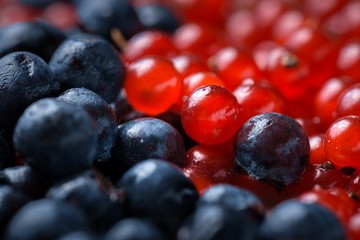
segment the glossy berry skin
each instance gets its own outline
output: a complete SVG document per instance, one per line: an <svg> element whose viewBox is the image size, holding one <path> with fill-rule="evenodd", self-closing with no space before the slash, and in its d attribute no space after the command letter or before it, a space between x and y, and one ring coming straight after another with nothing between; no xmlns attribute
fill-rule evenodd
<svg viewBox="0 0 360 240"><path fill-rule="evenodd" d="M171 58L172 62L177 71L181 74L184 78L192 74L200 72L210 72L211 70L207 63L205 59L198 55L190 53L184 53Z"/></svg>
<svg viewBox="0 0 360 240"><path fill-rule="evenodd" d="M331 78L324 83L317 93L315 97L315 111L316 115L320 117L321 123L326 130L338 117L337 112L337 107L339 100L338 100L341 95L344 91L346 89L351 86L353 82L350 78L344 77L334 77L336 78Z"/></svg>
<svg viewBox="0 0 360 240"><path fill-rule="evenodd" d="M153 29L160 30L165 32L172 33L180 26L180 21L171 10L164 5L153 3L155 4L146 4L142 6L135 8L135 9L140 21L145 29Z"/></svg>
<svg viewBox="0 0 360 240"><path fill-rule="evenodd" d="M260 238L265 240L276 239L296 239L323 240L321 239L333 240L346 239L343 227L339 221L332 212L318 204L314 203L303 203L293 199L291 199L281 203L275 207L269 215L265 219L260 228Z"/></svg>
<svg viewBox="0 0 360 240"><path fill-rule="evenodd" d="M166 238L164 234L153 224L149 221L139 218L127 218L120 221L113 226L107 233L104 240L124 239L143 240L151 240L155 239L160 240L165 240Z"/></svg>
<svg viewBox="0 0 360 240"><path fill-rule="evenodd" d="M180 166L184 166L185 150L184 143L182 137L176 129L168 123L162 120L155 118L139 118L119 125L117 131L117 137L116 144L113 149L114 159L129 167L147 159L152 158L162 159Z"/></svg>
<svg viewBox="0 0 360 240"><path fill-rule="evenodd" d="M342 92L337 101L336 106L336 114L338 118L344 117L349 115L353 115L360 116L360 83L356 83L351 85Z"/></svg>
<svg viewBox="0 0 360 240"><path fill-rule="evenodd" d="M0 129L6 129L10 132L23 111L31 104L37 100L51 95L58 87L58 83L54 80L54 76L46 62L36 55L28 52L14 52L5 56L0 59L0 83L1 87L0 102Z"/></svg>
<svg viewBox="0 0 360 240"><path fill-rule="evenodd" d="M178 230L177 239L182 240L215 240L238 239L250 240L256 238L258 227L257 220L246 211L236 212L222 205L214 204L205 205L199 206L188 220L184 222L183 226Z"/></svg>
<svg viewBox="0 0 360 240"><path fill-rule="evenodd" d="M106 101L109 103L115 101L118 91L122 86L124 81L125 69L122 62L120 60L117 53L110 43L103 39L94 35L84 34L77 34L64 41L54 53L49 63L51 68L54 73L62 91L72 88L79 87L83 87L93 91L101 96Z"/></svg>
<svg viewBox="0 0 360 240"><path fill-rule="evenodd" d="M123 55L124 59L130 63L139 59L146 56L153 55L159 56L170 57L176 55L178 51L172 41L170 35L169 35L161 31L153 30L143 31L131 37L123 49Z"/></svg>
<svg viewBox="0 0 360 240"><path fill-rule="evenodd" d="M94 120L96 124L97 138L97 142L96 159L102 161L109 159L111 155L110 151L115 144L116 138L117 122L117 118L114 111L106 101L94 92L85 88L73 88L66 91L59 96L58 95L58 99L67 102L71 103L76 104L84 108L91 116Z"/></svg>
<svg viewBox="0 0 360 240"><path fill-rule="evenodd" d="M221 145L217 146L196 145L186 151L185 166L184 171L188 177L192 179L198 177L202 179L209 179L209 181L215 183L219 183L228 182L232 175L235 168L232 151L225 148ZM194 182L196 186L197 185L195 180Z"/></svg>
<svg viewBox="0 0 360 240"><path fill-rule="evenodd" d="M197 204L198 207L211 204L216 204L221 205L230 209L235 212L241 212L245 210L248 210L256 214L260 217L264 216L265 212L265 207L261 201L256 195L249 191L245 189L228 184L217 184L207 189L201 196Z"/></svg>
<svg viewBox="0 0 360 240"><path fill-rule="evenodd" d="M71 232L61 236L62 237L57 238L57 240L96 240L99 238L96 235L89 231L84 230L82 231L77 231Z"/></svg>
<svg viewBox="0 0 360 240"><path fill-rule="evenodd" d="M105 0L101 1L93 0L89 1L77 0L75 4L79 19L80 24L86 31L103 37L109 40L111 39L111 34L114 29L120 30L124 37L128 39L135 34L139 32L144 29L137 15L135 10L128 0L119 1L115 0Z"/></svg>
<svg viewBox="0 0 360 240"><path fill-rule="evenodd" d="M360 169L359 152L358 144L360 140L359 133L360 135L360 117L358 116L351 115L339 119L334 122L327 130L324 137L324 147L325 153L327 157L337 168L350 167Z"/></svg>
<svg viewBox="0 0 360 240"><path fill-rule="evenodd" d="M165 230L168 234L172 235L189 214L193 211L198 198L198 194L192 182L182 174L182 172L171 164L161 160L149 159L137 164L128 170L122 177L117 184L118 191L124 191L126 195L125 202L125 210L127 215L149 219Z"/></svg>
<svg viewBox="0 0 360 240"><path fill-rule="evenodd" d="M262 75L258 67L252 57L248 55L245 51L240 51L235 48L231 47L226 47L221 49L215 54L209 58L209 64L212 68L215 73L224 81L225 85L228 89L232 91L240 85L245 79L250 78L257 80L262 78Z"/></svg>
<svg viewBox="0 0 360 240"><path fill-rule="evenodd" d="M192 22L181 25L174 33L173 36L173 40L176 47L183 53L187 53L189 52L207 58L214 54L224 46L224 40L221 34L217 30L217 29L210 25L206 25L197 23L190 23Z"/></svg>
<svg viewBox="0 0 360 240"><path fill-rule="evenodd" d="M0 183L4 185L8 185L28 196L33 199L37 199L44 196L47 189L47 186L43 178L40 177L32 168L26 165L19 166L9 167L5 169L0 172Z"/></svg>
<svg viewBox="0 0 360 240"><path fill-rule="evenodd" d="M17 51L25 51L30 52L39 56L46 61L49 61L52 55L56 49L65 39L65 33L53 26L45 22L41 21L30 21L26 22L20 22L12 24L4 28L2 34L0 34L0 57L4 56L10 53Z"/></svg>
<svg viewBox="0 0 360 240"><path fill-rule="evenodd" d="M245 79L233 92L234 96L236 97L238 102L244 109L243 113L247 119L259 114L269 112L273 112L284 113L284 101L280 96L271 86L268 82L264 82L256 81L252 79Z"/></svg>
<svg viewBox="0 0 360 240"><path fill-rule="evenodd" d="M89 222L94 230L107 230L123 216L123 200L119 194L105 176L95 171L91 170L65 180L58 183L50 188L46 195L47 198L61 201L65 201L77 208L82 210L86 215Z"/></svg>
<svg viewBox="0 0 360 240"><path fill-rule="evenodd" d="M157 115L166 112L178 99L180 97L182 85L182 79L180 75L169 60L159 57L150 56L139 59L128 66L124 87L125 87L127 97L130 104L137 110L149 115Z"/></svg>
<svg viewBox="0 0 360 240"><path fill-rule="evenodd" d="M1 203L0 210L0 232L2 235L12 217L16 214L16 212L20 209L26 204L31 201L31 198L30 198L26 195L12 187L11 186L1 185L0 188L0 199Z"/></svg>
<svg viewBox="0 0 360 240"><path fill-rule="evenodd" d="M97 143L97 133L91 117L82 107L53 98L44 98L34 103L26 109L17 123L14 133L13 138L15 149L32 168L41 175L47 178L56 179L70 175L89 168L95 156Z"/></svg>
<svg viewBox="0 0 360 240"><path fill-rule="evenodd" d="M214 145L223 143L231 138L239 128L241 123L240 108L234 95L228 89L215 85L209 85L199 88L193 92L185 102L181 114L182 123L186 133L197 142L206 145Z"/></svg>
<svg viewBox="0 0 360 240"><path fill-rule="evenodd" d="M293 119L285 115L277 113L264 113L256 116L248 120L239 131L235 139L234 152L235 159L237 166L242 167L250 175L257 179L268 182L281 189L291 183L295 182L300 178L308 164L309 160L310 150L308 137L300 124Z"/></svg>
<svg viewBox="0 0 360 240"><path fill-rule="evenodd" d="M63 201L56 201L48 199L42 199L40 200L32 201L20 209L12 219L9 224L6 233L6 239L13 240L17 239L22 240L50 239L54 239L70 232L84 230L88 228L88 223L84 214L78 209Z"/></svg>

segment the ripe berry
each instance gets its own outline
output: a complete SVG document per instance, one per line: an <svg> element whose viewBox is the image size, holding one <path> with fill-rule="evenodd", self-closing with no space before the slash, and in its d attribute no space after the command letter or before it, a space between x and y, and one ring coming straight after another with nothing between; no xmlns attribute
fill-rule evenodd
<svg viewBox="0 0 360 240"><path fill-rule="evenodd" d="M53 180L67 176L89 168L92 164L96 152L97 134L91 117L82 107L52 98L46 98L35 102L27 108L18 121L14 133L13 138L15 149L22 157L35 171L44 176Z"/></svg>
<svg viewBox="0 0 360 240"><path fill-rule="evenodd" d="M337 168L350 167L360 169L359 153L360 151L359 147L358 147L360 139L360 116L349 115L351 116L346 116L335 121L327 130L325 134L324 141L324 147L325 153L327 157Z"/></svg>
<svg viewBox="0 0 360 240"><path fill-rule="evenodd" d="M4 28L2 34L0 34L0 57L4 56L7 54L17 51L25 51L30 52L39 56L46 61L49 61L52 55L63 40L64 41L66 36L62 31L51 25L45 22L41 21L30 21L28 22L20 22L12 24Z"/></svg>
<svg viewBox="0 0 360 240"><path fill-rule="evenodd" d="M126 94L129 102L135 109L149 115L157 115L166 112L180 97L182 85L182 78L170 61L160 57L150 57L150 56L138 60L130 64L127 69L127 73L125 83Z"/></svg>
<svg viewBox="0 0 360 240"><path fill-rule="evenodd" d="M305 203L292 199L283 202L276 206L272 211L265 219L261 226L259 232L261 239L271 240L280 239L288 239L331 240L346 239L345 231L339 220L335 216L332 212L318 204L314 203Z"/></svg>
<svg viewBox="0 0 360 240"><path fill-rule="evenodd" d="M52 186L47 192L46 197L52 199L60 201L64 201L83 211L87 217L87 218L93 229L99 230L101 231L109 229L112 225L122 217L123 213L123 199L106 177L97 172L92 170L93 171L87 171L81 174L57 183L58 184Z"/></svg>
<svg viewBox="0 0 360 240"><path fill-rule="evenodd" d="M304 130L298 122L288 116L277 113L264 113L256 116L250 119L245 123L236 136L234 148L234 155L237 166L244 168L247 173L257 179L268 182L279 188L282 188L300 179L308 164L310 152L309 141L307 136Z"/></svg>
<svg viewBox="0 0 360 240"><path fill-rule="evenodd" d="M241 124L241 116L240 107L234 95L228 90L222 87L214 85L210 85L199 88L191 94L184 104L181 115L182 123L186 133L193 139L199 143L206 145L214 145L223 143L231 138L239 128Z"/></svg>
<svg viewBox="0 0 360 240"><path fill-rule="evenodd" d="M5 129L11 132L16 122L26 107L27 107L34 102L42 98L51 96L55 90L57 90L59 85L54 79L53 73L45 61L36 55L28 52L14 52L5 56L0 59L0 84L1 88L0 103L0 129Z"/></svg>
<svg viewBox="0 0 360 240"><path fill-rule="evenodd" d="M115 144L116 136L117 122L117 118L114 112L108 103L96 93L85 88L71 88L60 95L57 99L67 102L71 103L76 104L82 107L88 112L95 122L96 126L97 136L97 145L96 154L95 158L101 161L109 159L111 155L110 151Z"/></svg>
<svg viewBox="0 0 360 240"><path fill-rule="evenodd" d="M65 202L46 199L42 199L40 200L32 201L20 209L12 219L9 224L6 233L6 239L13 240L22 240L51 239L55 239L65 234L75 231L84 230L88 228L88 222L82 211Z"/></svg>
<svg viewBox="0 0 360 240"><path fill-rule="evenodd" d="M182 137L176 129L166 122L156 118L140 118L122 124L118 126L117 135L117 141L113 150L115 159L128 167L135 165L137 163L150 158L156 158L171 162L179 166L184 166L185 150L184 143Z"/></svg>
<svg viewBox="0 0 360 240"><path fill-rule="evenodd" d="M61 90L64 91L71 88L82 87L86 88L96 93L109 103L115 101L117 95L119 90L122 86L124 81L125 70L123 64L119 59L117 53L110 43L98 36L86 34L77 34L65 40L54 53L49 64L56 77L56 80L59 81Z"/></svg>
<svg viewBox="0 0 360 240"><path fill-rule="evenodd" d="M151 222L141 218L125 218L114 225L107 233L104 240L125 239L132 239L137 240L135 239L150 240L166 240L165 235L153 224Z"/></svg>
<svg viewBox="0 0 360 240"><path fill-rule="evenodd" d="M140 217L149 219L158 225L171 235L175 232L185 218L193 211L196 202L198 198L198 194L192 182L183 175L181 171L169 163L161 160L150 159L137 164L128 170L122 177L117 184L118 189L125 192L125 211L128 216Z"/></svg>

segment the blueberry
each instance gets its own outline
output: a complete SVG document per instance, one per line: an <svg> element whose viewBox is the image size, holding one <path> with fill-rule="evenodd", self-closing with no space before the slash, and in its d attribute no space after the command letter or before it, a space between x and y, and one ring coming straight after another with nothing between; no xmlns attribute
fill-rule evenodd
<svg viewBox="0 0 360 240"><path fill-rule="evenodd" d="M263 204L257 196L247 190L240 188L227 184L217 184L207 189L202 195L199 199L197 206L199 207L204 205L215 204L221 205L230 209L233 211L241 212L245 210L248 210L254 213L258 216L265 216L265 208Z"/></svg>
<svg viewBox="0 0 360 240"><path fill-rule="evenodd" d="M112 227L106 235L104 240L115 240L119 239L128 240L164 240L166 239L164 235L156 226L149 222L143 219L137 218L128 218L123 220L122 220Z"/></svg>
<svg viewBox="0 0 360 240"><path fill-rule="evenodd" d="M57 90L58 84L55 80L52 72L46 62L38 56L28 52L14 52L0 58L0 129L5 129L11 132L16 122L24 110L32 103L42 98L50 96L54 90Z"/></svg>
<svg viewBox="0 0 360 240"><path fill-rule="evenodd" d="M56 239L59 240L100 240L100 238L99 238L90 232L88 231L75 231L77 232L72 232L64 235Z"/></svg>
<svg viewBox="0 0 360 240"><path fill-rule="evenodd" d="M97 135L98 133L97 148L96 159L101 160L106 160L110 158L110 151L115 144L116 139L117 125L117 118L114 111L106 101L97 94L90 90L83 88L72 88L61 94L58 98L60 100L76 104L81 106L92 116L96 123Z"/></svg>
<svg viewBox="0 0 360 240"><path fill-rule="evenodd" d="M109 40L111 39L111 32L115 29L119 30L124 37L128 39L135 34L143 30L143 26L139 20L135 10L128 0L100 0L78 0L76 2L76 6L80 24L82 28L91 33L93 33L103 37Z"/></svg>
<svg viewBox="0 0 360 240"><path fill-rule="evenodd" d="M163 5L157 4L147 4L136 8L136 11L141 23L143 24L146 29L153 30L153 29L160 30L170 33L173 33L180 25L179 21L171 10Z"/></svg>
<svg viewBox="0 0 360 240"><path fill-rule="evenodd" d="M346 239L344 230L341 224L333 213L316 203L303 203L294 199L290 199L283 202L273 208L260 227L259 234L260 232L261 239L267 240L284 239L288 239L327 240L339 240Z"/></svg>
<svg viewBox="0 0 360 240"><path fill-rule="evenodd" d="M110 182L106 178L96 171L88 171L77 176L72 177L61 182L50 188L47 194L47 197L57 200L65 201L73 205L77 208L83 210L87 217L91 225L93 230L103 231L109 228L122 217L123 211L123 197L118 193Z"/></svg>
<svg viewBox="0 0 360 240"><path fill-rule="evenodd" d="M42 178L27 165L18 166L10 167L5 169L0 172L0 184L4 184L8 185L30 197L34 199L43 197L46 191L47 187L45 183Z"/></svg>
<svg viewBox="0 0 360 240"><path fill-rule="evenodd" d="M125 69L123 64L120 60L116 51L109 42L97 36L88 34L75 34L64 41L54 53L49 63L50 66L60 84L61 92L71 88L78 88L84 87L100 95L103 99L109 103L115 101L115 100L120 89L123 85L125 74Z"/></svg>
<svg viewBox="0 0 360 240"><path fill-rule="evenodd" d="M50 180L54 180L68 176L90 168L96 152L97 140L97 135L94 123L91 117L82 107L53 98L46 98L37 101L28 107L20 118L14 131L13 139L15 148L22 158L27 163L37 172L42 176Z"/></svg>
<svg viewBox="0 0 360 240"><path fill-rule="evenodd" d="M15 215L10 222L7 229L5 239L10 240L35 240L56 239L56 238L71 232L85 230L88 228L88 223L86 218L80 210L65 202L46 199L39 200L36 200L29 203L22 207Z"/></svg>
<svg viewBox="0 0 360 240"><path fill-rule="evenodd" d="M4 27L3 31L0 35L0 57L4 56L10 53L17 51L25 51L30 52L39 56L46 61L49 61L52 55L57 48L65 38L65 33L53 26L44 21L31 21L27 22L20 22L12 24L6 27Z"/></svg>
<svg viewBox="0 0 360 240"><path fill-rule="evenodd" d="M214 205L204 205L196 209L192 216L180 227L177 236L179 240L225 240L230 239L253 240L257 240L258 223L251 215L246 212L242 212L234 211L221 205L212 204Z"/></svg>
<svg viewBox="0 0 360 240"><path fill-rule="evenodd" d="M128 166L132 166L141 161L152 158L162 159L171 162L180 166L184 165L185 151L184 143L180 134L176 129L166 122L156 118L146 117L148 118L139 118L119 125L117 132L117 142L113 149L114 153L114 157Z"/></svg>
<svg viewBox="0 0 360 240"><path fill-rule="evenodd" d="M301 177L307 166L309 161L310 150L308 137L300 124L293 119L285 115L277 113L264 113L256 116L248 120L239 131L236 137L234 147L234 155L237 166L244 168L247 173L253 177L270 183L280 189L296 181Z"/></svg>
<svg viewBox="0 0 360 240"><path fill-rule="evenodd" d="M21 207L30 202L30 198L15 189L9 186L3 185L0 188L0 234L3 233L3 232L11 219Z"/></svg>
<svg viewBox="0 0 360 240"><path fill-rule="evenodd" d="M135 165L125 173L117 184L117 188L125 193L125 211L128 216L142 217L150 220L157 224L170 235L174 233L184 219L193 211L196 202L198 198L198 194L193 184L178 168L171 164L162 160L149 159Z"/></svg>

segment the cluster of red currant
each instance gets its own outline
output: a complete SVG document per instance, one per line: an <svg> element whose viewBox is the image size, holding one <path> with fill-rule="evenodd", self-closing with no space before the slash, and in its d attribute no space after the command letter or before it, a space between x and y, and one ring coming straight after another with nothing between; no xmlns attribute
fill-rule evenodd
<svg viewBox="0 0 360 240"><path fill-rule="evenodd" d="M129 101L137 110L152 115L160 114L170 109L181 114L183 127L188 135L200 144L188 150L184 171L194 181L200 192L217 183L228 182L255 192L270 207L289 197L298 197L303 200L319 202L333 210L348 227L354 240L360 237L359 191L360 147L360 70L360 44L359 40L360 18L356 12L360 9L360 1L273 0L255 1L232 1L210 0L175 1L158 1L171 7L185 22L171 35L156 31L145 31L131 38L124 49L123 57L128 63L129 72L125 86ZM247 119L264 112L279 112L296 119L305 129L309 138L311 152L310 163L301 179L280 192L267 184L253 179L242 173L234 173L234 164L232 154L233 137ZM140 5L150 1L133 1Z"/></svg>
<svg viewBox="0 0 360 240"><path fill-rule="evenodd" d="M297 198L304 202L316 202L331 210L341 220L351 239L360 239L360 37L360 1L356 0L193 0L131 0L132 5L137 8L154 3L168 7L182 24L171 33L156 29L146 29L125 40L115 30L112 41L121 48L119 56L126 66L126 77L123 92L132 108L143 115L156 117L169 111L181 117L181 127L192 142L188 144L183 172L191 179L201 194L214 184L229 183L249 190L256 194L269 209L288 198ZM234 145L236 135L249 120L260 114L276 112L296 120L303 128L308 136L310 149L309 164L297 180L280 189L255 178L235 164L234 157ZM41 17L63 30L68 30L79 25L73 4L65 1L52 4L41 10L8 0L0 0L0 26ZM123 119L133 118L127 114Z"/></svg>

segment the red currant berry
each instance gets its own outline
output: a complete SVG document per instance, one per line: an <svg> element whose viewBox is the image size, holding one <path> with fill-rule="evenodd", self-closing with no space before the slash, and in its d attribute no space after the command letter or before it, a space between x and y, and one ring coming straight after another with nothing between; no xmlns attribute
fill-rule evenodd
<svg viewBox="0 0 360 240"><path fill-rule="evenodd" d="M182 79L180 75L173 66L170 61L159 57L145 57L134 62L127 67L127 73L124 86L129 103L137 110L149 115L156 115L166 111L176 102L177 102L180 96L182 88Z"/></svg>
<svg viewBox="0 0 360 240"><path fill-rule="evenodd" d="M162 56L166 57L167 56L172 56L176 55L178 51L174 45L170 37L166 33L159 31L143 31L133 36L127 43L123 51L124 57L127 62L132 62L148 55Z"/></svg>
<svg viewBox="0 0 360 240"><path fill-rule="evenodd" d="M326 132L324 139L324 147L325 153L328 159L338 168L349 167L360 169L360 157L359 159L360 150L359 146L360 140L360 117L351 115L341 118L337 120L330 126Z"/></svg>
<svg viewBox="0 0 360 240"><path fill-rule="evenodd" d="M209 64L212 68L214 72L218 74L220 78L222 78L227 88L232 91L233 90L240 85L243 80L247 78L259 79L263 78L253 58L244 52L241 52L234 48L230 47L227 47L220 50L214 55L209 59Z"/></svg>
<svg viewBox="0 0 360 240"><path fill-rule="evenodd" d="M226 89L222 87L214 85L210 85L197 89L185 102L181 114L182 123L185 131L190 137L199 143L206 145L214 145L223 143L232 137L240 127L241 122L240 111L240 107L234 95Z"/></svg>

